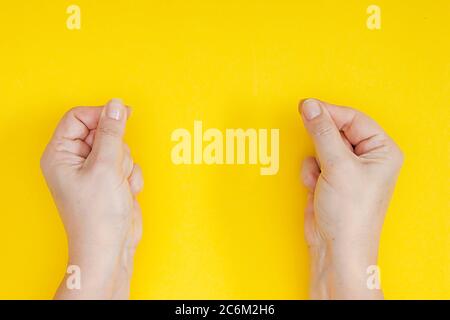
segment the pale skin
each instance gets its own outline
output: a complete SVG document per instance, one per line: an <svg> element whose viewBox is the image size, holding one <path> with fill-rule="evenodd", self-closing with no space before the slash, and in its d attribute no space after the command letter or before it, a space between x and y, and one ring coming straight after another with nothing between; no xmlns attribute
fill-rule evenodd
<svg viewBox="0 0 450 320"><path fill-rule="evenodd" d="M81 289L69 289L65 276L56 294L55 299L127 299L129 295L129 288L132 271L135 249L141 237L142 231L141 212L136 196L144 186L140 167L134 163L128 147L123 141L125 127L130 111L119 99L113 99L103 107L81 107L70 110L59 123L41 159L41 167L60 214L67 233L69 250L69 265L79 266L81 273Z"/></svg>
<svg viewBox="0 0 450 320"><path fill-rule="evenodd" d="M311 299L383 299L382 290L370 290L366 285L368 267L377 264L379 240L385 215L403 159L400 149L376 122L360 112L350 108L336 106L314 99L308 99L302 103L300 109L303 121L314 143L316 156L305 159L302 170L302 179L308 190L308 198L305 213L305 234L311 258ZM129 149L123 141L125 127L130 111L119 99L113 99L103 107L81 107L70 110L60 122L41 159L41 167L58 209L67 233L69 249L69 265L76 265L81 269L81 289L70 289L67 285L67 274L56 293L55 299L128 299L135 250L142 235L141 211L136 197L143 187L141 168L133 162Z"/></svg>
<svg viewBox="0 0 450 320"><path fill-rule="evenodd" d="M305 213L305 235L311 258L311 279L310 294L312 299L383 299L382 289L370 289L367 285L367 268L377 264L380 235L386 212L403 160L402 152L395 143L374 120L354 109L332 105L315 99L309 99L302 102L300 110L304 124L312 139L316 150L316 157L307 158L303 163L302 174L303 181L308 190L308 198Z"/></svg>

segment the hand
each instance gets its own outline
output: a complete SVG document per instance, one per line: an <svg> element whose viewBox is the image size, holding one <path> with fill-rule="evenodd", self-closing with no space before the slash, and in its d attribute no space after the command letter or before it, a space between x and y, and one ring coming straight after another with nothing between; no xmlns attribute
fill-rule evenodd
<svg viewBox="0 0 450 320"><path fill-rule="evenodd" d="M123 142L123 138L129 110L119 99L113 99L104 107L80 107L69 110L60 122L41 159L41 167L67 232L69 249L69 265L77 265L81 271L81 290L68 290L64 280L55 298L85 299L126 298L128 295L134 252L142 234L141 212L136 197L143 187L143 180L140 167L133 162L129 149Z"/></svg>
<svg viewBox="0 0 450 320"><path fill-rule="evenodd" d="M383 298L382 290L370 290L367 286L367 268L372 265L376 265L380 235L386 212L403 159L400 149L378 124L362 113L350 108L336 106L318 100L308 99L302 103L301 112L305 127L311 136L317 153L317 158L308 158L303 162L302 179L309 192L305 216L305 234L312 261L311 297L316 298L359 299Z"/></svg>

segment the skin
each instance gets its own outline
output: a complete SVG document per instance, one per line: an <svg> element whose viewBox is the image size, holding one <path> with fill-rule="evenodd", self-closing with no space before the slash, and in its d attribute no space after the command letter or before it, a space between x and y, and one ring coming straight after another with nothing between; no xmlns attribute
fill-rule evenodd
<svg viewBox="0 0 450 320"><path fill-rule="evenodd" d="M379 241L386 211L404 158L399 148L377 123L357 110L333 105L314 99L308 99L301 104L300 110L304 124L313 141L318 156L305 159L303 164L302 179L309 192L305 216L305 235L311 258L311 298L316 299L383 299L382 290L370 290L367 285L367 267L377 264ZM41 159L41 167L67 232L69 248L69 265L77 265L81 271L81 289L68 289L66 277L62 282L55 297L57 299L128 299L135 250L142 234L141 212L135 196L142 190L143 182L141 170L132 160L129 149L122 140L129 111L120 100L113 99L104 107L84 107L71 109L60 122Z"/></svg>
<svg viewBox="0 0 450 320"><path fill-rule="evenodd" d="M308 158L303 162L302 179L309 192L305 214L305 235L311 258L311 284L310 293L312 299L383 299L382 290L369 289L367 285L368 274L366 269L372 265L377 265L378 250L381 231L387 209L403 160L402 152L395 143L374 120L354 109L332 105L315 99L309 99L301 103L300 111L305 126L313 141L317 156Z"/></svg>
<svg viewBox="0 0 450 320"><path fill-rule="evenodd" d="M103 107L83 107L75 108L66 113L58 125L41 158L41 168L58 209L67 233L69 250L69 265L79 266L81 273L81 289L71 289L66 285L68 274L63 280L56 294L55 299L125 299L129 297L129 287L135 250L142 233L141 211L136 196L144 186L140 167L133 162L129 149L123 141L124 132L130 110L118 99L113 99Z"/></svg>

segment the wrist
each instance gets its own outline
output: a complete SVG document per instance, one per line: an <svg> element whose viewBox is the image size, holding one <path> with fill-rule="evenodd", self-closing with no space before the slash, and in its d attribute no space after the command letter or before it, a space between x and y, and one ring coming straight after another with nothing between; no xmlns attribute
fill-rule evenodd
<svg viewBox="0 0 450 320"><path fill-rule="evenodd" d="M380 286L370 286L370 281L373 276L373 267L378 272L379 270L377 266L378 246L371 246L363 245L362 242L335 242L329 245L328 251L329 257L328 269L330 286L330 296L336 299L382 299L383 295ZM380 279L379 274L374 276L376 276Z"/></svg>
<svg viewBox="0 0 450 320"><path fill-rule="evenodd" d="M123 287L122 281L124 281L123 270L127 269L126 261L123 257L124 253L122 249L116 246L105 246L89 245L69 242L69 257L67 273L57 293L56 298L63 299L111 299L117 296L116 292L118 287Z"/></svg>
<svg viewBox="0 0 450 320"><path fill-rule="evenodd" d="M329 270L330 264L328 251L326 246L317 246L315 247L310 247L309 249L311 265L310 266L310 298L314 300L324 300L330 298L329 289L330 276Z"/></svg>
<svg viewBox="0 0 450 320"><path fill-rule="evenodd" d="M379 240L379 235L375 234L353 235L349 232L345 232L343 236L337 236L327 242L327 249L334 264L350 267L376 265L378 260Z"/></svg>

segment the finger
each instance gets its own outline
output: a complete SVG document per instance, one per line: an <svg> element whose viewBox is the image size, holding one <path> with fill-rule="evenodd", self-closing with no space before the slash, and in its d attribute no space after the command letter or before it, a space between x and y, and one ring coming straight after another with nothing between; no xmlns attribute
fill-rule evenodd
<svg viewBox="0 0 450 320"><path fill-rule="evenodd" d="M322 165L326 166L347 155L348 151L342 139L339 131L329 113L320 100L312 99L306 99L301 106L301 112L304 124L307 130L311 136L317 153L318 159Z"/></svg>
<svg viewBox="0 0 450 320"><path fill-rule="evenodd" d="M66 152L74 154L78 156L86 159L91 151L91 147L86 143L82 140L76 139L78 140L60 139L56 141L55 142L54 146L55 146L54 150L58 152Z"/></svg>
<svg viewBox="0 0 450 320"><path fill-rule="evenodd" d="M308 191L313 192L314 192L318 177L319 177L320 173L320 169L318 164L315 158L313 157L307 157L303 162L301 174L303 183L308 190Z"/></svg>
<svg viewBox="0 0 450 320"><path fill-rule="evenodd" d="M359 156L382 146L392 144L393 142L383 129L372 119L368 116L357 110L347 107L338 106L323 102L324 107L328 110L338 129L342 131L347 139L354 148L355 154Z"/></svg>
<svg viewBox="0 0 450 320"><path fill-rule="evenodd" d="M88 135L84 140L88 145L92 148L95 136L96 129L93 129L92 131L91 129Z"/></svg>
<svg viewBox="0 0 450 320"><path fill-rule="evenodd" d="M341 137L345 145L347 146L348 150L352 152L353 153L354 153L354 149L352 145L348 140L344 133L345 132L340 131Z"/></svg>
<svg viewBox="0 0 450 320"><path fill-rule="evenodd" d="M87 137L83 140L92 148L95 136L96 129L91 129ZM131 115L132 111L131 107L127 106L126 105L127 113L127 119L129 119ZM103 108L102 106L101 108Z"/></svg>
<svg viewBox="0 0 450 320"><path fill-rule="evenodd" d="M305 210L304 213L304 220L305 236L308 246L313 247L316 245L315 240L313 233L315 221L314 208L314 198L313 193L309 192L308 192Z"/></svg>
<svg viewBox="0 0 450 320"><path fill-rule="evenodd" d="M136 195L142 191L144 183L141 167L137 164L134 164L134 167L131 174L130 179L129 177L130 188L133 195Z"/></svg>
<svg viewBox="0 0 450 320"><path fill-rule="evenodd" d="M90 130L95 129L98 123L102 109L97 107L77 107L73 108L66 113L60 121L56 129L54 134L54 138L62 138L72 140L78 139L83 140L89 135Z"/></svg>
<svg viewBox="0 0 450 320"><path fill-rule="evenodd" d="M124 143L123 146L123 169L124 177L128 178L131 176L134 166L134 161L133 161L129 147Z"/></svg>
<svg viewBox="0 0 450 320"><path fill-rule="evenodd" d="M308 191L307 197L307 201L305 209L305 217L306 221L311 221L314 217L314 197L313 193L309 192Z"/></svg>
<svg viewBox="0 0 450 320"><path fill-rule="evenodd" d="M128 264L132 265L135 251L142 237L143 232L142 221L142 211L140 205L135 198L133 204L134 207L132 212L131 229L131 236L126 238L126 248L129 249L125 258Z"/></svg>
<svg viewBox="0 0 450 320"><path fill-rule="evenodd" d="M135 198L134 202L133 219L133 230L134 246L135 248L142 238L143 232L143 231L142 210L139 204Z"/></svg>
<svg viewBox="0 0 450 320"><path fill-rule="evenodd" d="M127 110L120 99L113 99L103 108L96 131L92 151L93 159L111 163L117 163L121 160L121 156L123 153L123 136L125 131L125 127L127 119Z"/></svg>

